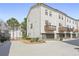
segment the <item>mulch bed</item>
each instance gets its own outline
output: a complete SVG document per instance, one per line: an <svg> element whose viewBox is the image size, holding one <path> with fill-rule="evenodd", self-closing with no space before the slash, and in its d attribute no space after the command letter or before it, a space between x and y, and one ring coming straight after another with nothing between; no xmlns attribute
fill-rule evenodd
<svg viewBox="0 0 79 59"><path fill-rule="evenodd" d="M31 42L31 40L22 40L20 41L26 44L37 44L46 43L44 42Z"/></svg>

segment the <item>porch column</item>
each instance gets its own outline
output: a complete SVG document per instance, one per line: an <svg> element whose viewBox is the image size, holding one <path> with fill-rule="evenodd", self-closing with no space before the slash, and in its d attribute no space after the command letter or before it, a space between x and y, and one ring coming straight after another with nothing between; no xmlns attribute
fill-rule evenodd
<svg viewBox="0 0 79 59"><path fill-rule="evenodd" d="M72 32L70 32L70 38L72 38Z"/></svg>
<svg viewBox="0 0 79 59"><path fill-rule="evenodd" d="M58 34L54 33L54 39L57 39L57 35Z"/></svg>
<svg viewBox="0 0 79 59"><path fill-rule="evenodd" d="M66 35L66 31L64 34L64 38L66 39L67 38Z"/></svg>
<svg viewBox="0 0 79 59"><path fill-rule="evenodd" d="M78 33L76 33L76 38L78 38Z"/></svg>
<svg viewBox="0 0 79 59"><path fill-rule="evenodd" d="M46 34L42 34L42 39L47 39L46 36Z"/></svg>
<svg viewBox="0 0 79 59"><path fill-rule="evenodd" d="M77 34L79 39L79 32Z"/></svg>

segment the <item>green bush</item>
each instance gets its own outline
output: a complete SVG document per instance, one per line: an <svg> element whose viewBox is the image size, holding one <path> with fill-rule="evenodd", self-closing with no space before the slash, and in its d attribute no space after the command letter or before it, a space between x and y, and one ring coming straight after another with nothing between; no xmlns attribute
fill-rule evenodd
<svg viewBox="0 0 79 59"><path fill-rule="evenodd" d="M45 41L43 40L39 40L40 43L45 43Z"/></svg>
<svg viewBox="0 0 79 59"><path fill-rule="evenodd" d="M28 37L24 40L30 40L32 39Z"/></svg>
<svg viewBox="0 0 79 59"><path fill-rule="evenodd" d="M39 40L39 38L33 38L32 37L31 42L38 42Z"/></svg>
<svg viewBox="0 0 79 59"><path fill-rule="evenodd" d="M9 40L9 37L7 37L0 35L0 42L4 43L2 42Z"/></svg>
<svg viewBox="0 0 79 59"><path fill-rule="evenodd" d="M22 33L22 38L25 39L27 39L27 36L25 32Z"/></svg>
<svg viewBox="0 0 79 59"><path fill-rule="evenodd" d="M35 41L38 42L39 40L39 38L36 38Z"/></svg>
<svg viewBox="0 0 79 59"><path fill-rule="evenodd" d="M31 40L31 38L25 35L24 35L21 37L25 40Z"/></svg>
<svg viewBox="0 0 79 59"><path fill-rule="evenodd" d="M2 42L6 41L5 37L0 37L0 42Z"/></svg>
<svg viewBox="0 0 79 59"><path fill-rule="evenodd" d="M60 38L60 41L63 41L63 38Z"/></svg>

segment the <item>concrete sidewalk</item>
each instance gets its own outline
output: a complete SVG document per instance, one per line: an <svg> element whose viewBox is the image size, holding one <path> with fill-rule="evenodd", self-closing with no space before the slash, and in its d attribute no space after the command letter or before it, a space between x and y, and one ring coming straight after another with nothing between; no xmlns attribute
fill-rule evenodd
<svg viewBox="0 0 79 59"><path fill-rule="evenodd" d="M79 56L79 51L75 49L75 48L79 47L79 46L77 46L66 43L59 41L47 41L47 43L39 44L25 44L21 42L17 41L12 41L12 46L11 46L9 55L12 56Z"/></svg>

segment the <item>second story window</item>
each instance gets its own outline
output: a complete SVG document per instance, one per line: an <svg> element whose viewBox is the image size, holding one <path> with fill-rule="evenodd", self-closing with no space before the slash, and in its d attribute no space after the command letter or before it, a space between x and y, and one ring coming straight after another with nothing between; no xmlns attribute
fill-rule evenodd
<svg viewBox="0 0 79 59"><path fill-rule="evenodd" d="M59 14L59 20L61 18Z"/></svg>
<svg viewBox="0 0 79 59"><path fill-rule="evenodd" d="M45 24L47 25L51 25L51 23L47 20L45 20Z"/></svg>
<svg viewBox="0 0 79 59"><path fill-rule="evenodd" d="M50 10L49 15L50 16L52 16L52 12Z"/></svg>
<svg viewBox="0 0 79 59"><path fill-rule="evenodd" d="M71 24L71 19L70 22Z"/></svg>
<svg viewBox="0 0 79 59"><path fill-rule="evenodd" d="M74 25L74 20L73 23Z"/></svg>
<svg viewBox="0 0 79 59"><path fill-rule="evenodd" d="M62 19L63 21L63 17L62 15Z"/></svg>
<svg viewBox="0 0 79 59"><path fill-rule="evenodd" d="M68 23L68 18L67 21Z"/></svg>
<svg viewBox="0 0 79 59"><path fill-rule="evenodd" d="M60 26L62 26L60 22L59 25Z"/></svg>
<svg viewBox="0 0 79 59"><path fill-rule="evenodd" d="M48 15L48 11L46 9L45 11L45 15Z"/></svg>
<svg viewBox="0 0 79 59"><path fill-rule="evenodd" d="M31 24L30 28L32 29L33 28L33 24Z"/></svg>

